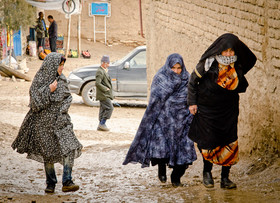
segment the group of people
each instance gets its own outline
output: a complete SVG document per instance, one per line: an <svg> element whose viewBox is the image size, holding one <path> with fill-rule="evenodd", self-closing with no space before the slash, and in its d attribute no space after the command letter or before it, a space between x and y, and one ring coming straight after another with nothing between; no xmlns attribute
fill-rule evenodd
<svg viewBox="0 0 280 203"><path fill-rule="evenodd" d="M211 171L214 163L222 166L220 187L228 189L236 188L236 184L229 179L230 167L238 162L238 145L237 128L239 109L239 93L245 92L248 85L245 75L256 64L256 57L248 47L235 35L227 33L218 37L204 53L191 74L186 69L182 56L176 53L169 55L166 61L153 78L149 102L134 139L126 155L123 165L130 163L141 163L142 167L158 165L158 178L163 183L167 182L166 170L167 166L173 169L171 175L171 182L174 187L182 186L181 179L187 169L197 158L194 143L195 141L203 159L203 185L208 188L215 187ZM44 163L47 182L46 192L53 193L57 182L53 165L58 162L63 164L62 192L77 191L80 187L73 183L71 175L74 158L80 157L82 146L75 136L68 111L72 98L67 85L66 79L62 72L65 59L59 53L51 53L45 59L34 79L30 89L30 110L24 120L17 137L11 146L20 153L28 153L27 157ZM112 100L113 98L111 80L108 74L109 56L104 55L101 60L101 66L96 74L97 97L100 101L100 109L98 130L108 131L105 121L110 118L113 110Z"/></svg>
<svg viewBox="0 0 280 203"><path fill-rule="evenodd" d="M230 33L226 33L217 38L201 57L197 65L191 74L186 71L182 57L178 54L172 54L168 57L164 66L158 71L153 80L151 90L150 101L135 137L125 158L124 165L130 163L141 163L143 168L151 165L158 165L158 177L161 182L166 182L166 165L173 169L171 176L171 182L174 187L181 185L180 179L184 173L186 168L196 160L196 155L193 142L196 142L203 159L203 185L208 188L214 187L214 182L211 171L214 163L222 166L220 187L229 189L236 188L236 184L229 179L230 167L238 162L238 145L237 128L239 109L239 93L245 92L248 85L245 75L256 63L256 57L248 47L236 36Z"/></svg>
<svg viewBox="0 0 280 203"><path fill-rule="evenodd" d="M43 12L39 12L39 16L37 20L37 24L35 28L37 41L37 48L39 51L39 47L42 47L44 51L45 47L45 38L48 37L49 37L49 41L50 47L51 52L56 52L57 31L57 24L52 15L50 15L48 16L48 20L50 24L49 28L47 30L46 22L45 24L44 16Z"/></svg>

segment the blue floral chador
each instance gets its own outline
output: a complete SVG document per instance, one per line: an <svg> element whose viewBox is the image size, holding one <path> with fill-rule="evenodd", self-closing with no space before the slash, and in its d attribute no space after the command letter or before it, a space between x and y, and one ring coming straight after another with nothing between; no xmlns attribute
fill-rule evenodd
<svg viewBox="0 0 280 203"><path fill-rule="evenodd" d="M135 137L130 147L123 164L125 165L129 163L141 163L143 167L149 167L151 159L165 159L170 167L177 165L191 165L197 158L193 142L188 137L188 132L193 116L190 114L187 103L188 88L189 74L186 69L182 57L178 54L172 54L168 57L164 66L158 71L153 80L151 88L151 93L149 103L141 122ZM181 74L179 75L172 71L172 67L177 63L181 64L182 70Z"/></svg>

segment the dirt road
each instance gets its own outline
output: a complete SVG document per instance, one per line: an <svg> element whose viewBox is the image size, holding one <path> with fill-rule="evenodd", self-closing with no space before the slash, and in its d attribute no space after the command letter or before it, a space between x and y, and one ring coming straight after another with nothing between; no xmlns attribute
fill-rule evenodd
<svg viewBox="0 0 280 203"><path fill-rule="evenodd" d="M62 165L56 164L58 183L54 194L45 194L45 176L42 164L25 158L27 155L22 155L12 150L11 145L16 136L24 117L28 110L29 97L28 92L31 82L0 81L0 202L276 202L280 202L280 160L269 160L264 157L257 157L241 154L239 163L231 168L231 179L237 183L237 190L224 190L220 188L220 166L214 166L213 171L215 185L214 189L207 189L201 184L202 176L202 159L198 152L198 159L186 172L182 179L183 187L173 188L170 181L171 170L167 170L168 180L164 185L157 178L157 168L151 167L142 169L139 164L122 165L124 158L137 129L145 110L144 108L115 108L112 117L109 121L110 132L102 132L96 131L97 123L98 108L85 106L80 97L73 95L74 100L69 112L73 122L76 135L84 146L82 156L75 160L75 165L73 169L73 179L80 187L79 191L72 193L62 193L61 188ZM93 57L89 59L68 59L65 66L64 74L68 76L69 72L79 66L99 63L100 57L104 54L109 54L112 60L120 58L133 48L120 45L108 47L98 43L94 44L88 44ZM30 69L29 76L33 78L42 61L29 58L27 64Z"/></svg>

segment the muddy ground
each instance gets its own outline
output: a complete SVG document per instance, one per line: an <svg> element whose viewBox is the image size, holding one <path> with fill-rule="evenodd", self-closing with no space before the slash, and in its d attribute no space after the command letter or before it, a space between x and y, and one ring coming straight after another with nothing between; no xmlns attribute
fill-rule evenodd
<svg viewBox="0 0 280 203"><path fill-rule="evenodd" d="M142 169L139 164L122 165L124 158L144 113L145 108L132 108L116 107L108 124L111 132L102 132L96 131L98 120L98 107L91 107L84 105L80 97L73 95L73 103L70 109L70 113L76 135L84 146L82 156L75 160L75 165L73 169L73 178L76 184L80 185L80 190L72 193L62 193L61 188L62 168L61 164L56 164L58 183L54 194L45 194L45 179L43 164L26 159L26 155L19 154L10 147L17 134L25 115L29 110L28 105L29 99L28 92L31 82L25 82L0 80L0 202L276 202L280 202L280 160L266 154L262 157L250 156L246 154L240 154L240 160L238 164L232 167L230 178L237 183L237 189L231 190L220 189L220 166L214 166L213 171L215 185L214 189L206 189L202 184L202 159L198 152L198 158L181 179L184 187L172 188L170 180L171 169L167 170L168 180L164 185L157 178L157 167L151 167ZM92 59L68 59L65 66L64 74L68 76L70 71L80 66L99 63L100 57L104 54L111 55L111 60L115 60L123 56L134 48L123 45L104 46L103 44L84 41L85 46L92 54ZM27 57L28 74L32 79L42 62L35 58Z"/></svg>

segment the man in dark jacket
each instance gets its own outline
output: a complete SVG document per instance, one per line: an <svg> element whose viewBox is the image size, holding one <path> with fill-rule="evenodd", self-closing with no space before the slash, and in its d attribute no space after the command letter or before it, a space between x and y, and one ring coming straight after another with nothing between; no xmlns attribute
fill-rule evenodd
<svg viewBox="0 0 280 203"><path fill-rule="evenodd" d="M49 15L48 18L49 23L50 21L50 26L48 30L49 38L49 40L51 52L56 52L56 48L57 34L57 24L55 20L54 20L52 15Z"/></svg>
<svg viewBox="0 0 280 203"><path fill-rule="evenodd" d="M113 111L113 105L111 101L113 98L112 88L111 79L109 75L108 76L108 72L109 62L110 64L109 56L105 55L104 55L101 60L101 65L98 69L96 73L96 90L97 88L96 95L96 99L100 101L99 120L100 122L98 126L97 130L104 131L109 131L109 130L105 123L108 118L109 120L111 116Z"/></svg>
<svg viewBox="0 0 280 203"><path fill-rule="evenodd" d="M38 50L41 45L44 50L45 44L45 37L47 37L47 33L46 24L44 19L44 15L43 12L39 12L39 18L37 20L37 24L35 30L36 30L37 44L37 48Z"/></svg>

